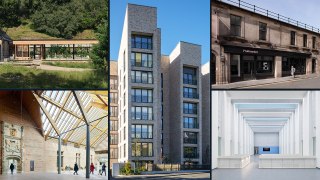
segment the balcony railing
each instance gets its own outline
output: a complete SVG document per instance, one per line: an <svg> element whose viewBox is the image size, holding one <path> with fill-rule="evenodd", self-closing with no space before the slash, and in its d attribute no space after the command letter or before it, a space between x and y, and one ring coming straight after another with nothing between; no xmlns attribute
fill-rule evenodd
<svg viewBox="0 0 320 180"><path fill-rule="evenodd" d="M184 143L187 144L197 144L197 139L191 138L184 138Z"/></svg>
<svg viewBox="0 0 320 180"><path fill-rule="evenodd" d="M186 84L193 85L197 85L197 81L198 80L194 79L183 78L183 83Z"/></svg>
<svg viewBox="0 0 320 180"><path fill-rule="evenodd" d="M198 99L199 98L199 94L195 93L190 93L184 92L183 97L186 98Z"/></svg>
<svg viewBox="0 0 320 180"><path fill-rule="evenodd" d="M279 14L274 12L257 6L246 2L241 0L216 0L218 1L226 3L231 5L236 6L240 8L248 10L252 12L257 13L261 15L266 16L273 19L286 23L302 28L316 33L320 33L320 29L307 24L290 18Z"/></svg>
<svg viewBox="0 0 320 180"><path fill-rule="evenodd" d="M184 158L191 159L198 159L199 157L199 153L185 153L184 156Z"/></svg>

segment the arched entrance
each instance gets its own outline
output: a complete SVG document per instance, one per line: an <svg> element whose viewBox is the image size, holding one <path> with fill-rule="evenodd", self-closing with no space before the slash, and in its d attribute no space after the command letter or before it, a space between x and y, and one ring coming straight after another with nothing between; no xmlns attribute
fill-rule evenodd
<svg viewBox="0 0 320 180"><path fill-rule="evenodd" d="M10 174L11 172L10 168L11 162L14 166L14 170L13 172L14 174L18 173L21 173L22 169L22 167L21 158L17 156L9 156L8 158L7 156L3 164L4 165L3 168L3 174Z"/></svg>

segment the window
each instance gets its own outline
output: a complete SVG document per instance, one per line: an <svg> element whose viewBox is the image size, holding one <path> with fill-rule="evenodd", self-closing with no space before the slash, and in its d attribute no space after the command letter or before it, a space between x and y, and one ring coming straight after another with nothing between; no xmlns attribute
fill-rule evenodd
<svg viewBox="0 0 320 180"><path fill-rule="evenodd" d="M123 72L125 72L126 66L126 51L124 51L123 56Z"/></svg>
<svg viewBox="0 0 320 180"><path fill-rule="evenodd" d="M119 89L118 88L118 80L116 76L110 76L110 89L115 90Z"/></svg>
<svg viewBox="0 0 320 180"><path fill-rule="evenodd" d="M303 37L303 47L307 47L307 34L304 34Z"/></svg>
<svg viewBox="0 0 320 180"><path fill-rule="evenodd" d="M267 31L267 24L260 22L259 23L259 40L261 40L266 41Z"/></svg>
<svg viewBox="0 0 320 180"><path fill-rule="evenodd" d="M197 118L191 117L184 117L184 123L183 127L186 128L188 128L193 129L198 128L198 123Z"/></svg>
<svg viewBox="0 0 320 180"><path fill-rule="evenodd" d="M312 48L315 49L316 49L316 39L315 35L312 39Z"/></svg>
<svg viewBox="0 0 320 180"><path fill-rule="evenodd" d="M110 127L111 125L110 131L118 131L118 121L111 120L110 123Z"/></svg>
<svg viewBox="0 0 320 180"><path fill-rule="evenodd" d="M124 144L124 149L123 153L124 151L124 156L122 157L126 157L126 152L127 152L126 148L126 144Z"/></svg>
<svg viewBox="0 0 320 180"><path fill-rule="evenodd" d="M196 73L196 69L194 68L184 67L183 70L183 80L184 84L197 85Z"/></svg>
<svg viewBox="0 0 320 180"><path fill-rule="evenodd" d="M132 98L132 102L143 103L152 103L153 101L153 90L143 89L132 89L131 92Z"/></svg>
<svg viewBox="0 0 320 180"><path fill-rule="evenodd" d="M131 128L131 138L140 139L152 139L153 137L153 126L151 125L132 125Z"/></svg>
<svg viewBox="0 0 320 180"><path fill-rule="evenodd" d="M17 45L17 51L16 56L19 57L29 57L29 46L27 45Z"/></svg>
<svg viewBox="0 0 320 180"><path fill-rule="evenodd" d="M110 148L110 158L113 159L118 159L118 149L116 148Z"/></svg>
<svg viewBox="0 0 320 180"><path fill-rule="evenodd" d="M189 144L197 144L197 139L198 133L192 132L184 132L184 143Z"/></svg>
<svg viewBox="0 0 320 180"><path fill-rule="evenodd" d="M195 103L183 103L183 112L186 114L197 114L197 104Z"/></svg>
<svg viewBox="0 0 320 180"><path fill-rule="evenodd" d="M110 137L110 144L113 145L117 145L118 143L118 135L116 134L111 134Z"/></svg>
<svg viewBox="0 0 320 180"><path fill-rule="evenodd" d="M293 45L295 45L296 38L295 35L296 37L296 32L295 31L291 31L291 40L290 44Z"/></svg>
<svg viewBox="0 0 320 180"><path fill-rule="evenodd" d="M126 140L126 127L124 127L123 134L123 140Z"/></svg>
<svg viewBox="0 0 320 180"><path fill-rule="evenodd" d="M132 35L131 40L131 44L132 48L145 49L153 50L152 49L152 37L150 36L134 35Z"/></svg>
<svg viewBox="0 0 320 180"><path fill-rule="evenodd" d="M140 67L145 67L152 68L153 64L153 58L152 54L140 53L136 52L132 52L131 55L131 66Z"/></svg>
<svg viewBox="0 0 320 180"><path fill-rule="evenodd" d="M235 77L239 77L241 76L240 71L240 55L236 55L232 54L231 57L230 65L231 69L231 76Z"/></svg>
<svg viewBox="0 0 320 180"><path fill-rule="evenodd" d="M113 103L118 103L118 93L114 92L110 92L110 102Z"/></svg>
<svg viewBox="0 0 320 180"><path fill-rule="evenodd" d="M193 99L199 98L198 94L197 93L197 89L196 88L192 88L184 87L183 97L186 98L195 98Z"/></svg>
<svg viewBox="0 0 320 180"><path fill-rule="evenodd" d="M184 147L184 158L198 158L199 156L197 152L197 147Z"/></svg>
<svg viewBox="0 0 320 180"><path fill-rule="evenodd" d="M236 36L240 37L241 35L241 18L240 16L230 15L230 31L232 36Z"/></svg>
<svg viewBox="0 0 320 180"><path fill-rule="evenodd" d="M151 84L153 84L153 74L152 72L144 71L131 71L131 82L134 83Z"/></svg>
<svg viewBox="0 0 320 180"><path fill-rule="evenodd" d="M135 120L152 120L153 118L153 108L151 107L131 107L131 111L132 119Z"/></svg>
<svg viewBox="0 0 320 180"><path fill-rule="evenodd" d="M136 142L132 143L132 156L135 157L149 157L153 156L153 143L147 143Z"/></svg>
<svg viewBox="0 0 320 180"><path fill-rule="evenodd" d="M118 107L112 106L110 108L110 117L117 117L118 115Z"/></svg>

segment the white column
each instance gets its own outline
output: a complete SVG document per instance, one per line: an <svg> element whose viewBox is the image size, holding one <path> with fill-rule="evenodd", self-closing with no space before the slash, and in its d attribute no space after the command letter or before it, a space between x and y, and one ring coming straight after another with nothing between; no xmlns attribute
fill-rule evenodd
<svg viewBox="0 0 320 180"><path fill-rule="evenodd" d="M234 111L233 111L234 116L233 120L234 118L234 126L233 130L234 130L233 143L234 145L233 144L234 151L233 149L234 154L239 154L239 114L238 109L234 106L236 105L233 105Z"/></svg>
<svg viewBox="0 0 320 180"><path fill-rule="evenodd" d="M232 130L230 121L231 119L231 115L230 115L231 110L230 106L231 108L230 98L227 97L227 93L225 92L224 91L225 103L226 101L225 108L223 109L227 110L225 112L226 118L222 119L224 120L224 152L224 156L229 156L231 155L230 148L231 136Z"/></svg>
<svg viewBox="0 0 320 180"><path fill-rule="evenodd" d="M283 152L283 145L282 142L283 144L282 139L282 128L279 132L279 154L282 154Z"/></svg>
<svg viewBox="0 0 320 180"><path fill-rule="evenodd" d="M295 148L295 153L296 155L300 154L300 131L299 127L300 129L299 120L299 111L300 105L298 105L298 106L294 113L294 120L295 124L294 122L295 126L294 124L295 132L295 137L294 142L295 146L294 150Z"/></svg>
<svg viewBox="0 0 320 180"><path fill-rule="evenodd" d="M315 108L314 106L315 112L316 134L316 167L320 168L320 93L319 91L315 91Z"/></svg>
<svg viewBox="0 0 320 180"><path fill-rule="evenodd" d="M239 131L239 154L243 155L244 153L243 149L244 143L243 144L244 129L244 125L243 127L244 120L242 116L241 116L240 120Z"/></svg>
<svg viewBox="0 0 320 180"><path fill-rule="evenodd" d="M220 116L219 112L220 107L219 106L219 96L224 94L220 93L220 92L221 91L215 91L210 93L212 93L212 106L211 113L212 111L211 128L211 134L212 138L211 147L212 160L211 165L212 163L212 169L213 169L217 168L218 164L217 162L218 156L218 152L219 146L218 148L218 143L219 117Z"/></svg>
<svg viewBox="0 0 320 180"><path fill-rule="evenodd" d="M303 156L309 156L310 154L310 137L309 130L310 132L309 123L309 102L310 92L307 92L307 94L305 98L303 100L303 117L302 121L303 135Z"/></svg>
<svg viewBox="0 0 320 180"><path fill-rule="evenodd" d="M289 129L290 127L290 143L289 141L290 149L290 155L293 155L294 153L294 125L293 127L294 123L291 121L293 121L292 118L291 116L289 120L290 125Z"/></svg>

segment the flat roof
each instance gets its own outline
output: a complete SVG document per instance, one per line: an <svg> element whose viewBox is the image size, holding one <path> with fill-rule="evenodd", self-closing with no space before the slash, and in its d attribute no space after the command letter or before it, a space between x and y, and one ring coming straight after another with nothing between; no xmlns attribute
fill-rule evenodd
<svg viewBox="0 0 320 180"><path fill-rule="evenodd" d="M69 44L98 44L99 41L94 39L72 39L68 40L64 39L40 39L36 40L13 40L13 44L25 45L32 44L62 44L60 45Z"/></svg>

